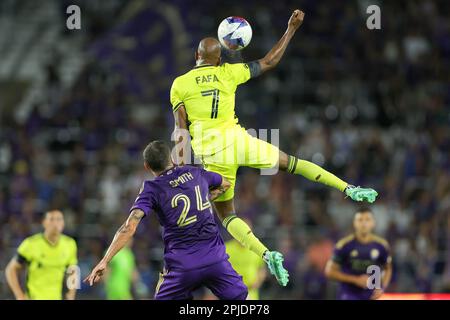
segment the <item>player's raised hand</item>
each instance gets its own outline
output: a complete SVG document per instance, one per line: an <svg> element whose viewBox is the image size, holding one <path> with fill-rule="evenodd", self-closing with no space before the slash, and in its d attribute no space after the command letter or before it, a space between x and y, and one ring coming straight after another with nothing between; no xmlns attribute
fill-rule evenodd
<svg viewBox="0 0 450 320"><path fill-rule="evenodd" d="M294 10L288 22L288 28L289 28L295 31L296 30L298 29L303 22L304 18L304 12L300 10L296 9L298 10Z"/></svg>
<svg viewBox="0 0 450 320"><path fill-rule="evenodd" d="M89 276L84 279L84 282L88 282L90 286L91 286L99 281L103 275L106 269L107 265L105 262L101 261L92 271Z"/></svg>

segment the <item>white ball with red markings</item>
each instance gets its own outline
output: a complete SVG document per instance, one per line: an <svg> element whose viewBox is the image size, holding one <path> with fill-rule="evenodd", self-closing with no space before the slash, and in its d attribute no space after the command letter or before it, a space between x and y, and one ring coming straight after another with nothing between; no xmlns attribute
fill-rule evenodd
<svg viewBox="0 0 450 320"><path fill-rule="evenodd" d="M243 18L235 16L231 16L224 19L220 24L218 28L218 38L221 44L226 48L230 50L241 50L249 45L251 41L252 37L252 29L249 23Z"/></svg>

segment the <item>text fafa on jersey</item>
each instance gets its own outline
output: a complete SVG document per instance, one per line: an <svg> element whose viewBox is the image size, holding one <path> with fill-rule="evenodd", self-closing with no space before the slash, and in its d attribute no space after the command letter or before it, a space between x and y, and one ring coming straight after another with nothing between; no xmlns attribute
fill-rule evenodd
<svg viewBox="0 0 450 320"><path fill-rule="evenodd" d="M210 155L222 150L234 142L234 131L232 130L238 122L235 112L235 94L237 86L248 81L251 77L250 64L242 63L231 64L225 63L219 66L205 65L196 66L188 72L176 78L173 83L171 88L170 95L171 102L174 113L182 104L186 108L189 124L189 132L192 138L192 148L197 156L206 155Z"/></svg>

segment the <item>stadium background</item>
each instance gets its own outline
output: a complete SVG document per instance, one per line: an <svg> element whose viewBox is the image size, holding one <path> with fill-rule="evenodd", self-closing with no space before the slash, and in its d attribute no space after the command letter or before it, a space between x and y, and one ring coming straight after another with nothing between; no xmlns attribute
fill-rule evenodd
<svg viewBox="0 0 450 320"><path fill-rule="evenodd" d="M245 128L280 128L280 148L319 164L357 185L373 186L382 195L372 207L377 220L377 232L388 239L393 250L394 272L389 292L450 292L450 25L448 1L317 1L313 0L268 2L255 0L237 1L150 0L112 1L27 1L1 0L0 8L0 299L12 299L2 272L21 240L40 229L40 214L48 208L60 208L66 216L66 233L76 238L79 248L79 261L83 277L99 259L119 225L126 216L145 175L142 169L141 148L152 139L169 139L173 121L168 95L172 79L194 65L193 55L197 43L203 36L215 36L217 25L230 14L246 17L253 27L253 42L240 54L225 56L228 61L260 59L284 32L291 11L298 7L306 13L304 23L294 38L278 68L238 90L236 112ZM334 299L336 284L327 282L322 272L335 241L349 232L356 205L336 192L298 177L281 173L275 176L260 176L255 169L241 170L237 179L237 213L252 220L257 234L268 244L284 253L291 278L289 286L282 290L271 277L265 281L260 294L263 299ZM162 261L162 245L156 218L145 219L137 232L134 250L143 281L149 292L140 298L149 298L153 293ZM82 30L66 30L66 7L77 3L81 8ZM366 9L371 3L381 6L382 30L366 29ZM88 288L84 284L77 298L104 299L103 286Z"/></svg>

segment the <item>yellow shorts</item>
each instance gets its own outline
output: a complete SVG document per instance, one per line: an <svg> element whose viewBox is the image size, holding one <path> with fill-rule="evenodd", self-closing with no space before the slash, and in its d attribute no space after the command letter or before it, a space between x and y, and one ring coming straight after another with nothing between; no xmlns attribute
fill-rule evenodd
<svg viewBox="0 0 450 320"><path fill-rule="evenodd" d="M279 148L265 141L259 139L250 135L244 128L237 126L233 136L234 142L224 149L212 155L201 157L205 169L220 174L228 180L231 184L230 188L223 194L214 201L225 201L234 198L234 191L236 180L236 174L239 167L243 166L261 169L268 169L277 167L279 159Z"/></svg>

